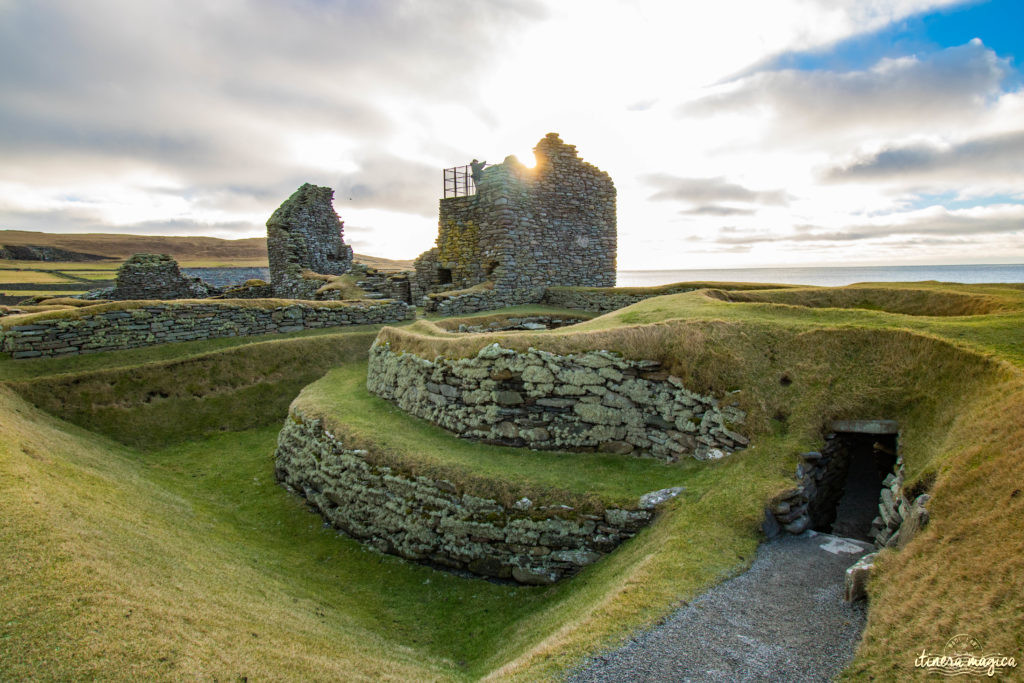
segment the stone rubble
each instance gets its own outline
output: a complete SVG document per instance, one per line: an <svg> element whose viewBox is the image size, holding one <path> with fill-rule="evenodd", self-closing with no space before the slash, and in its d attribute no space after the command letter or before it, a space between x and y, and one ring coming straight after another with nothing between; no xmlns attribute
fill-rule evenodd
<svg viewBox="0 0 1024 683"><path fill-rule="evenodd" d="M201 299L220 292L198 278L183 275L176 260L166 254L139 253L132 256L120 266L117 272L116 285L112 290L104 290L100 295L102 299L119 300L146 300Z"/></svg>

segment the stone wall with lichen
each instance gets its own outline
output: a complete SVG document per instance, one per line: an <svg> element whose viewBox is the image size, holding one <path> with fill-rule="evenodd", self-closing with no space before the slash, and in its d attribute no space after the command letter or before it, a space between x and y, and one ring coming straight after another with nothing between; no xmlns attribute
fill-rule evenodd
<svg viewBox="0 0 1024 683"><path fill-rule="evenodd" d="M412 353L393 352L386 343L377 343L371 348L366 385L370 391L395 403L399 408L462 436L491 443L551 450L600 450L614 453L651 456L670 461L689 456L702 460L717 459L749 442L738 430L746 414L734 405L723 406L716 398L688 391L679 379L662 370L658 362L628 360L603 350L561 356L534 348L522 353L492 343L472 358L428 360Z"/></svg>
<svg viewBox="0 0 1024 683"><path fill-rule="evenodd" d="M176 260L167 254L138 253L133 255L119 267L115 286L112 291L104 292L104 298L113 300L168 299L188 299L205 298L218 291L199 279L182 274Z"/></svg>
<svg viewBox="0 0 1024 683"><path fill-rule="evenodd" d="M585 514L565 505L536 506L526 496L509 506L462 491L456 482L413 475L369 461L367 451L347 447L341 437L330 432L319 418L304 415L293 406L279 435L274 467L278 480L302 496L334 526L381 551L411 560L529 584L549 584L571 575L607 554L653 519L655 506L681 493L681 488L666 489L641 496L635 509L609 508L601 514Z"/></svg>
<svg viewBox="0 0 1024 683"><path fill-rule="evenodd" d="M338 275L346 273L351 266L353 257L351 247L345 244L343 238L343 225L333 208L333 190L328 187L321 187L306 183L281 204L267 221L267 243L270 277L276 296L284 298L312 298L312 292L319 287L302 277L303 270L325 275Z"/></svg>
<svg viewBox="0 0 1024 683"><path fill-rule="evenodd" d="M360 324L379 324L395 322L411 317L413 310L406 303L397 301L309 303L280 305L276 302L266 305L211 300L207 302L158 303L144 302L133 308L99 305L94 310L79 309L71 316L10 321L0 329L0 352L10 353L14 359L74 355L220 337L292 332L308 329Z"/></svg>
<svg viewBox="0 0 1024 683"><path fill-rule="evenodd" d="M433 291L450 278L453 289L463 289L485 281L493 282L500 300L508 305L538 300L547 286L614 286L616 274L616 192L609 175L580 159L574 146L565 144L556 134L550 133L534 148L537 164L531 170L510 156L502 163L486 168L473 196L441 199L437 251L420 258L430 261L443 276L426 277L417 266L417 291Z"/></svg>
<svg viewBox="0 0 1024 683"><path fill-rule="evenodd" d="M424 310L429 313L438 313L444 316L459 316L481 311L501 308L507 305L495 289L478 285L470 289L451 292L432 293L422 299Z"/></svg>

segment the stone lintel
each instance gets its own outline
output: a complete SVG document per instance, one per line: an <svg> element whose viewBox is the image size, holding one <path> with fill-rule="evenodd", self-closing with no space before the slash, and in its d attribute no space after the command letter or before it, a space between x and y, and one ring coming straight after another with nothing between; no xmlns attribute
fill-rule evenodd
<svg viewBox="0 0 1024 683"><path fill-rule="evenodd" d="M894 420L836 420L831 423L831 431L839 433L853 433L887 435L893 435L898 434L899 429L898 422Z"/></svg>

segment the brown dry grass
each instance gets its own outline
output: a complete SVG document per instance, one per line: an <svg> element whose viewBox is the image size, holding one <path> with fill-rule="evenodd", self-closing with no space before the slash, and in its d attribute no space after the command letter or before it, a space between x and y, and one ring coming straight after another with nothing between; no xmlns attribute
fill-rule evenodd
<svg viewBox="0 0 1024 683"><path fill-rule="evenodd" d="M336 276L328 276L326 283L317 290L317 294L323 294L329 292L335 291L339 292L342 300L353 300L364 299L367 293L357 285L357 279L354 275L347 274Z"/></svg>
<svg viewBox="0 0 1024 683"><path fill-rule="evenodd" d="M5 284L18 283L47 284L66 284L70 286L72 282L69 278L61 277L56 274L48 272L41 272L36 270L0 268L0 289Z"/></svg>
<svg viewBox="0 0 1024 683"><path fill-rule="evenodd" d="M414 266L413 260L391 259L354 253L354 261L386 273L412 270Z"/></svg>
<svg viewBox="0 0 1024 683"><path fill-rule="evenodd" d="M119 259L125 259L136 253L167 253L179 261L217 259L266 259L266 238L252 238L236 240L227 240L208 237L188 236L176 236L172 237L92 233L84 234L58 234L11 230L2 230L0 234L0 244L16 246L27 245L53 247Z"/></svg>
<svg viewBox="0 0 1024 683"><path fill-rule="evenodd" d="M203 265L267 265L266 239L262 237L229 240L207 237L181 236L149 236L94 233L84 234L62 234L9 230L0 230L0 245L23 246L27 245L55 247L77 252L94 254L114 259L126 259L136 253L167 253L183 264L199 267ZM397 260L358 254L354 254L355 261L385 271L411 270L412 260ZM82 266L96 268L96 262L82 261ZM59 268L62 264L46 263L47 268Z"/></svg>
<svg viewBox="0 0 1024 683"><path fill-rule="evenodd" d="M486 281L467 288L438 292L429 293L428 296L433 299L444 299L463 295L488 291L492 291L496 285L491 281Z"/></svg>

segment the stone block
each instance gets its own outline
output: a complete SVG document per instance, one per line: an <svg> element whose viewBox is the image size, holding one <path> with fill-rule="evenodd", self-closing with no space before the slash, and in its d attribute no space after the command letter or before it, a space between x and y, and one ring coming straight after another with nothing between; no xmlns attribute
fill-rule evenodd
<svg viewBox="0 0 1024 683"><path fill-rule="evenodd" d="M874 568L878 553L871 553L862 557L853 565L846 570L844 580L844 600L850 603L867 598L867 586Z"/></svg>

